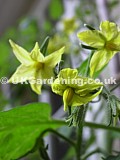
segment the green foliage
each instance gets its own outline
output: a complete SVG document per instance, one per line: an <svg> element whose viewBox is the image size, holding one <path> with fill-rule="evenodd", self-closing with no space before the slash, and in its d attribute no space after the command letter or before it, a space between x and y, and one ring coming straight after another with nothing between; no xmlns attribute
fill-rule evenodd
<svg viewBox="0 0 120 160"><path fill-rule="evenodd" d="M85 60L84 60L78 69L78 71L80 75L84 75L85 74L88 63L88 58Z"/></svg>
<svg viewBox="0 0 120 160"><path fill-rule="evenodd" d="M120 154L116 156L111 156L113 155L106 157L108 158L103 158L103 160L120 160Z"/></svg>
<svg viewBox="0 0 120 160"><path fill-rule="evenodd" d="M73 148L71 147L70 147L67 152L63 159L64 160L72 160L74 158L75 152Z"/></svg>
<svg viewBox="0 0 120 160"><path fill-rule="evenodd" d="M89 122L85 122L85 118L86 110L89 109L86 104L80 107L76 106L72 110L69 105L69 114L66 120L69 124L69 127L73 125L78 127L71 127L69 132L68 127L59 128L63 130L54 131L58 128L65 125L64 121L51 119L51 108L49 104L41 103L34 103L23 106L20 106L8 111L0 112L0 156L0 160L15 160L27 155L27 159L31 160L36 159L38 160L38 152L41 159L49 159L47 152L48 144L44 144L43 137L48 132L60 137L70 145L67 153L64 159L66 160L75 159L80 160L80 158L85 160L90 156L97 153L101 153L105 156L104 160L120 160L120 154L116 156L106 153L96 149L89 153L92 145L96 144L97 136L96 132L93 130L101 130L103 129L109 131L109 136L105 139L100 138L110 144L112 144L111 140L119 138L120 127L116 127L118 118L120 119L120 100L112 94L112 89L111 91L107 85L108 89L104 89L100 96L105 99L93 117L95 123ZM68 53L63 56L63 60L52 69L55 71L57 77L62 68L73 67L77 60L74 61L74 56L80 58L81 51L77 43L77 36L75 36L80 28L80 32L84 23L88 23L84 26L92 31L96 30L92 26L96 27L99 20L95 1L84 0L80 2L76 9L76 14L73 21L66 19L66 26L65 28L64 19L62 16L64 9L63 4L63 0L51 0L47 9L46 18L41 26L38 27L37 21L27 17L19 21L19 24L15 27L10 28L0 39L0 48L1 52L0 65L1 71L0 76L8 76L18 67L17 60L13 56L13 54L8 43L8 38L12 39L29 51L31 51L33 45L36 41L40 43L41 46L40 51L46 56L65 45L66 47L65 53ZM6 100L1 91L0 98L1 96L0 102L1 106L0 111L3 109L3 104L7 108L7 104L15 101L19 101L19 103L24 103L32 101L37 101L37 95L35 100L30 90L25 90L24 85L18 85L16 91L12 85L11 90L11 99ZM88 78L90 75L90 62L95 50L98 49L88 45L81 44L81 47L85 49L90 50L91 54L89 54L87 59L82 62L78 68L77 68L80 76L84 76ZM98 116L99 119L103 111L107 123L103 125L101 121L96 122ZM110 7L112 14L112 8L118 5L118 0L112 0L108 4ZM93 78L97 78L107 65L98 70L94 72ZM89 127L89 136L86 138L83 131L83 127ZM98 64L104 60L103 56L97 56L96 60ZM58 28L54 25L60 20L58 24L63 25L63 27ZM70 92L66 92L66 96L71 102ZM50 73L50 67L46 70L46 75ZM47 37L43 43L42 42L47 35L51 35L52 38ZM49 91L50 87L42 87L48 91ZM54 107L54 95L51 101ZM111 48L113 44L108 44L107 47ZM90 40L94 37L90 36L86 40ZM86 99L83 92L83 99L86 101ZM112 145L110 145L111 152L113 150ZM74 23L79 26L74 27ZM106 147L101 146L101 150ZM94 107L91 105L93 112ZM72 29L72 33L68 31ZM62 66L61 62L65 62ZM91 91L94 87L90 87ZM94 92L90 92L90 94L94 94ZM86 89L83 86L83 91ZM98 43L96 39L95 44ZM18 97L19 94L23 96ZM57 55L55 59L58 59ZM10 63L10 65L4 65ZM108 150L107 146L105 150ZM115 125L111 126L108 125Z"/></svg>
<svg viewBox="0 0 120 160"><path fill-rule="evenodd" d="M18 107L8 111L2 112L0 112L0 160L6 160L17 159L27 154L32 151L32 149L36 148L36 144L38 139L39 139L40 135L45 129L50 128L55 129L64 124L62 123L58 123L57 121L50 118L51 109L49 105L44 103L32 103L34 104L30 104L23 106Z"/></svg>
<svg viewBox="0 0 120 160"><path fill-rule="evenodd" d="M49 11L50 17L54 20L55 20L59 19L63 12L63 8L62 1L60 0L51 0L49 7Z"/></svg>
<svg viewBox="0 0 120 160"><path fill-rule="evenodd" d="M88 64L88 62L89 58L88 58L82 62L80 66L80 67L77 68L80 75L85 75ZM95 78L99 77L100 73L104 70L107 65L105 66L100 70L94 73L93 77Z"/></svg>

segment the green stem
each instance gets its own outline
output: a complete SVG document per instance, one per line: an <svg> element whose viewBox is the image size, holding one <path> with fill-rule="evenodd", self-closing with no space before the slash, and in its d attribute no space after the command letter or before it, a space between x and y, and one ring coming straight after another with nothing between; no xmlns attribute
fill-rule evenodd
<svg viewBox="0 0 120 160"><path fill-rule="evenodd" d="M84 126L97 129L103 129L112 131L119 132L120 134L120 128L116 127L109 126L109 127L105 125L101 124L98 124L89 122L85 122L84 125Z"/></svg>
<svg viewBox="0 0 120 160"><path fill-rule="evenodd" d="M110 91L114 91L120 84L120 82L118 82L115 86L110 89Z"/></svg>
<svg viewBox="0 0 120 160"><path fill-rule="evenodd" d="M43 138L40 138L39 140L40 144L39 149L40 158L47 160L50 160L49 156L46 150L46 149Z"/></svg>
<svg viewBox="0 0 120 160"><path fill-rule="evenodd" d="M81 153L82 141L83 127L85 116L87 109L87 105L81 107L83 107L82 113L82 117L79 125L77 129L77 136L76 149L76 159L78 160L82 159L80 157Z"/></svg>
<svg viewBox="0 0 120 160"><path fill-rule="evenodd" d="M82 160L86 160L87 158L96 153L101 153L106 155L107 153L102 150L98 148L99 149L96 149L86 155L82 157Z"/></svg>
<svg viewBox="0 0 120 160"><path fill-rule="evenodd" d="M48 129L44 130L41 134L41 138L42 137L48 132L50 132L63 139L75 148L75 143L74 142L63 135L52 129Z"/></svg>
<svg viewBox="0 0 120 160"><path fill-rule="evenodd" d="M81 110L82 114L81 120L79 125L77 129L77 135L76 150L76 158L77 160L81 160L80 156L81 154L82 141L83 129L85 117L88 105L81 106L83 107L83 110ZM89 75L89 71L90 69L89 64L90 66L90 61L94 53L94 51L92 51L88 59L88 62L85 74L86 77L90 76Z"/></svg>

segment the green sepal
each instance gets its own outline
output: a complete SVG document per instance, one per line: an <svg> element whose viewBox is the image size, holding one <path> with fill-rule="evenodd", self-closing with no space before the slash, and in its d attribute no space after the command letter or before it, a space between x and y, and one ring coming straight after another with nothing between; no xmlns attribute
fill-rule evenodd
<svg viewBox="0 0 120 160"><path fill-rule="evenodd" d="M84 106L78 107L79 106L76 107L72 110L71 115L70 115L66 118L66 122L69 122L68 126L70 127L71 126L78 126L79 128L80 124L81 120L82 120L82 116L84 108Z"/></svg>
<svg viewBox="0 0 120 160"><path fill-rule="evenodd" d="M57 77L57 76L62 68L64 68L62 66L64 62L62 59L55 67L54 69L54 73L56 77Z"/></svg>
<svg viewBox="0 0 120 160"><path fill-rule="evenodd" d="M40 48L41 53L45 56L46 54L47 49L49 42L50 37L48 35L43 42Z"/></svg>
<svg viewBox="0 0 120 160"><path fill-rule="evenodd" d="M92 50L96 50L98 49L90 46L85 45L81 43L82 44L80 44L82 48Z"/></svg>
<svg viewBox="0 0 120 160"><path fill-rule="evenodd" d="M91 26L87 24L84 24L84 26L90 30L94 30L96 29Z"/></svg>

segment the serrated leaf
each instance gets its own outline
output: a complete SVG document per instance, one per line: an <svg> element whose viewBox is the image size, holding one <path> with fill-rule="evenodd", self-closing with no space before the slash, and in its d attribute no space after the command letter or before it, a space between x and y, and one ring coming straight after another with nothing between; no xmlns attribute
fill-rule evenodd
<svg viewBox="0 0 120 160"><path fill-rule="evenodd" d="M49 128L55 129L64 124L60 123L57 123L57 120L54 120L50 118L51 108L48 104L42 103L32 103L34 104L29 104L24 106L18 107L8 111L2 112L0 112L0 160L14 160L19 158L25 155L31 151L34 147L36 144L37 140L42 132L46 129Z"/></svg>

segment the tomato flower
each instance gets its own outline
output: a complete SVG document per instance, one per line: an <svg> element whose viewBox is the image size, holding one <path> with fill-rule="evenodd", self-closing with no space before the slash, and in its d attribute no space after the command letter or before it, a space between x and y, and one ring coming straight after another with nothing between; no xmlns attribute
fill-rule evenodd
<svg viewBox="0 0 120 160"><path fill-rule="evenodd" d="M100 71L111 59L119 50L120 52L120 32L118 27L115 23L107 21L102 21L100 25L100 30L89 30L78 33L78 36L80 40L84 42L90 46L95 48L96 50L91 59L90 66L90 73L91 77L93 76L96 71Z"/></svg>
<svg viewBox="0 0 120 160"><path fill-rule="evenodd" d="M64 108L65 112L67 110L69 106L75 107L76 106L80 106L89 102L94 98L100 94L101 93L103 84L99 82L100 83L95 82L92 78L82 77L78 75L78 73L77 69L74 69L66 68L62 70L61 69L60 74L59 72L57 80L56 78L54 82L52 85L52 91L59 95L63 96Z"/></svg>
<svg viewBox="0 0 120 160"><path fill-rule="evenodd" d="M13 51L18 60L22 63L21 64L17 69L16 71L9 80L8 82L18 81L16 82L19 83L26 81L30 81L29 82L31 86L32 90L38 94L41 94L41 90L42 84L38 83L37 84L37 80L49 79L50 78L54 76L54 74L53 70L57 63L60 62L62 54L64 53L64 47L56 51L45 57L44 56L40 51L40 49L38 43L36 42L35 46L31 52L30 53L28 52L23 48L16 44L11 40L9 41L13 49Z"/></svg>

